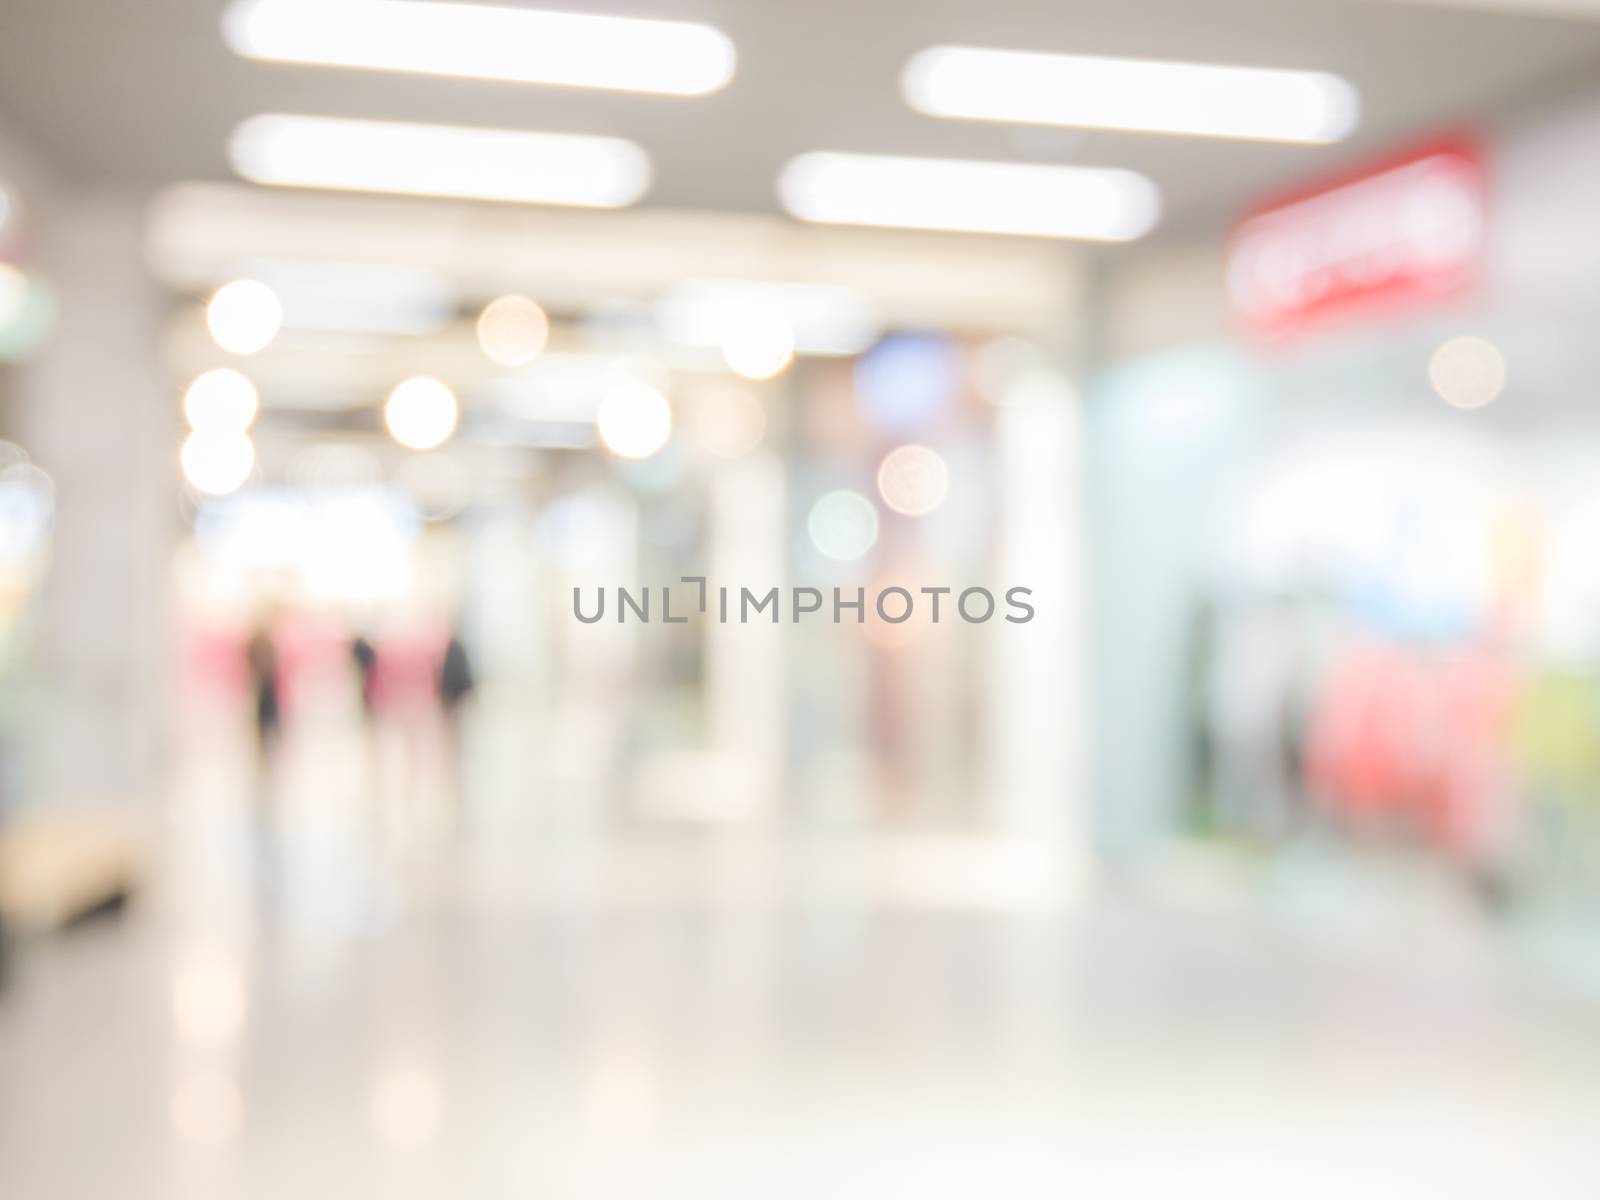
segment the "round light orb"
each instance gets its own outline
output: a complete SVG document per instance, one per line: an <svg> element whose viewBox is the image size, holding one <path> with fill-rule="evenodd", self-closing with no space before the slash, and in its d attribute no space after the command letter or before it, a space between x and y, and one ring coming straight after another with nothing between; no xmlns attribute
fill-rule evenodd
<svg viewBox="0 0 1600 1200"><path fill-rule="evenodd" d="M743 319L732 322L722 335L721 348L726 363L734 372L746 378L759 381L775 377L787 368L793 360L795 351L795 335L792 325L779 314L752 312Z"/></svg>
<svg viewBox="0 0 1600 1200"><path fill-rule="evenodd" d="M842 489L827 493L814 503L807 518L807 530L814 547L824 556L837 562L849 562L861 559L875 546L878 537L879 523L877 511L869 499L857 491Z"/></svg>
<svg viewBox="0 0 1600 1200"><path fill-rule="evenodd" d="M549 322L545 311L532 300L520 295L506 295L492 301L482 311L477 322L477 335L480 346L487 357L499 365L515 367L529 363L541 353L547 344L549 333Z"/></svg>
<svg viewBox="0 0 1600 1200"><path fill-rule="evenodd" d="M1428 376L1436 393L1453 407L1466 410L1481 408L1496 399L1506 386L1507 374L1504 356L1494 344L1483 338L1474 336L1459 336L1443 342L1431 355L1428 366Z"/></svg>
<svg viewBox="0 0 1600 1200"><path fill-rule="evenodd" d="M234 492L248 480L255 463L255 450L251 438L243 432L205 432L195 431L188 436L180 450L180 463L185 477L196 490L211 495L224 495Z"/></svg>
<svg viewBox="0 0 1600 1200"><path fill-rule="evenodd" d="M213 295L206 309L206 321L213 339L221 348L239 355L254 354L269 345L281 328L283 317L282 305L276 293L264 283L250 279L241 279L226 284Z"/></svg>
<svg viewBox="0 0 1600 1200"><path fill-rule="evenodd" d="M954 339L938 334L907 333L888 336L856 360L853 371L856 392L862 413L875 429L889 435L910 436L937 425L956 404L964 370L961 348Z"/></svg>
<svg viewBox="0 0 1600 1200"><path fill-rule="evenodd" d="M432 377L418 376L404 381L395 387L385 403L384 418L387 428L396 441L407 448L418 450L432 450L447 441L456 429L459 413L456 397L446 385Z"/></svg>
<svg viewBox="0 0 1600 1200"><path fill-rule="evenodd" d="M629 382L610 391L600 405L596 419L597 431L601 441L609 450L623 458L642 459L657 453L666 443L671 433L672 417L670 405L660 392L642 383Z"/></svg>
<svg viewBox="0 0 1600 1200"><path fill-rule="evenodd" d="M220 433L230 432L241 433L247 430L257 414L259 403L257 391L249 379L239 372L228 368L219 368L202 373L191 384L184 396L184 412L190 427L197 432Z"/></svg>
<svg viewBox="0 0 1600 1200"><path fill-rule="evenodd" d="M895 512L911 516L922 516L936 509L946 498L949 487L949 471L943 457L924 445L910 444L891 450L881 462L877 474L878 490L886 505Z"/></svg>

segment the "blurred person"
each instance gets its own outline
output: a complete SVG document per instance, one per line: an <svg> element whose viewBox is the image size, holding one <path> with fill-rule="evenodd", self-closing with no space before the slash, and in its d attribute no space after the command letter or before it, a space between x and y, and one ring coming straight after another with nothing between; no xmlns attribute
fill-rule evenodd
<svg viewBox="0 0 1600 1200"><path fill-rule="evenodd" d="M377 670L377 652L373 644L364 634L357 633L351 641L350 646L351 659L357 671L363 717L370 724L373 716L375 683Z"/></svg>
<svg viewBox="0 0 1600 1200"><path fill-rule="evenodd" d="M364 748L365 768L368 792L375 809L381 797L381 760L377 734L376 713L378 678L378 655L376 647L364 632L358 632L351 639L349 646L350 661L356 673L361 717L361 738Z"/></svg>
<svg viewBox="0 0 1600 1200"><path fill-rule="evenodd" d="M280 882L281 868L271 826L281 756L283 681L282 665L275 634L275 622L269 613L257 616L244 648L245 665L248 673L256 747L255 795L256 847L256 885L259 890L258 900L265 908L273 905Z"/></svg>
<svg viewBox="0 0 1600 1200"><path fill-rule="evenodd" d="M1191 831L1203 837L1220 831L1217 791L1217 745L1213 717L1212 673L1217 652L1218 608L1213 596L1201 595L1190 612L1183 694L1188 749L1186 791L1186 824Z"/></svg>
<svg viewBox="0 0 1600 1200"><path fill-rule="evenodd" d="M458 830L463 822L465 803L462 707L476 689L476 680L472 665L457 627L452 626L440 663L438 678L438 694L442 720L441 771L451 807L451 818Z"/></svg>
<svg viewBox="0 0 1600 1200"><path fill-rule="evenodd" d="M258 759L261 775L263 800L270 798L271 785L281 744L282 693L279 657L269 617L257 620L246 643L245 656L250 679Z"/></svg>

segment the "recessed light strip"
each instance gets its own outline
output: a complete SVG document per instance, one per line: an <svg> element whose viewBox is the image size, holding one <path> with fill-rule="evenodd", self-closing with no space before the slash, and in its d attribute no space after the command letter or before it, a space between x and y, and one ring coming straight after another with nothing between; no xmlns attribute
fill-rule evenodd
<svg viewBox="0 0 1600 1200"><path fill-rule="evenodd" d="M233 132L227 149L232 166L245 179L262 184L608 208L625 206L638 200L650 186L651 162L644 150L630 141L607 137L263 113L244 122Z"/></svg>
<svg viewBox="0 0 1600 1200"><path fill-rule="evenodd" d="M718 91L733 75L736 55L732 42L718 29L702 24L418 0L237 0L223 13L223 38L237 54L256 59L661 94L692 96Z"/></svg>
<svg viewBox="0 0 1600 1200"><path fill-rule="evenodd" d="M900 79L906 103L924 114L939 117L1298 143L1331 143L1346 137L1358 124L1361 103L1354 87L1340 76L1319 72L943 46L922 50L908 61Z"/></svg>
<svg viewBox="0 0 1600 1200"><path fill-rule="evenodd" d="M814 152L798 156L786 165L779 179L779 195L786 210L802 220L823 223L1112 241L1131 241L1152 229L1160 210L1159 194L1151 181L1133 172L1117 169Z"/></svg>

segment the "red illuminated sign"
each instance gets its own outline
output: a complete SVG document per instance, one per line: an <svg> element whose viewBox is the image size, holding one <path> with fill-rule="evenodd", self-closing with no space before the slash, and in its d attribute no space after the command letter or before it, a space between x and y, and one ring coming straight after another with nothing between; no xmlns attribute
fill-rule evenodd
<svg viewBox="0 0 1600 1200"><path fill-rule="evenodd" d="M1246 327L1259 335L1278 336L1350 317L1426 303L1465 291L1477 279L1485 229L1486 183L1482 153L1476 140L1458 136L1395 157L1360 172L1274 202L1249 214L1233 231L1227 253L1226 281L1232 308Z"/></svg>

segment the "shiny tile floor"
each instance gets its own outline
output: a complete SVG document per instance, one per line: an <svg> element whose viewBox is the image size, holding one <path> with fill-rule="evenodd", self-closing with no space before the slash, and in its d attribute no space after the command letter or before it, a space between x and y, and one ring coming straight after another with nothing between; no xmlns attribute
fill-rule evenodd
<svg viewBox="0 0 1600 1200"><path fill-rule="evenodd" d="M0 1198L16 1200L626 1197L1110 1197L1595 1196L1600 1190L1592 1130L1600 1105L1600 1008L1534 963L1448 886L1420 872L1303 864L1263 878L1186 862L1130 880L1083 885L1039 842L942 834L770 836L678 828L616 833L498 828L463 837L374 835L362 825L285 809L266 827L234 811L189 810L180 796L154 888L123 916L29 948L0 1007Z"/></svg>

